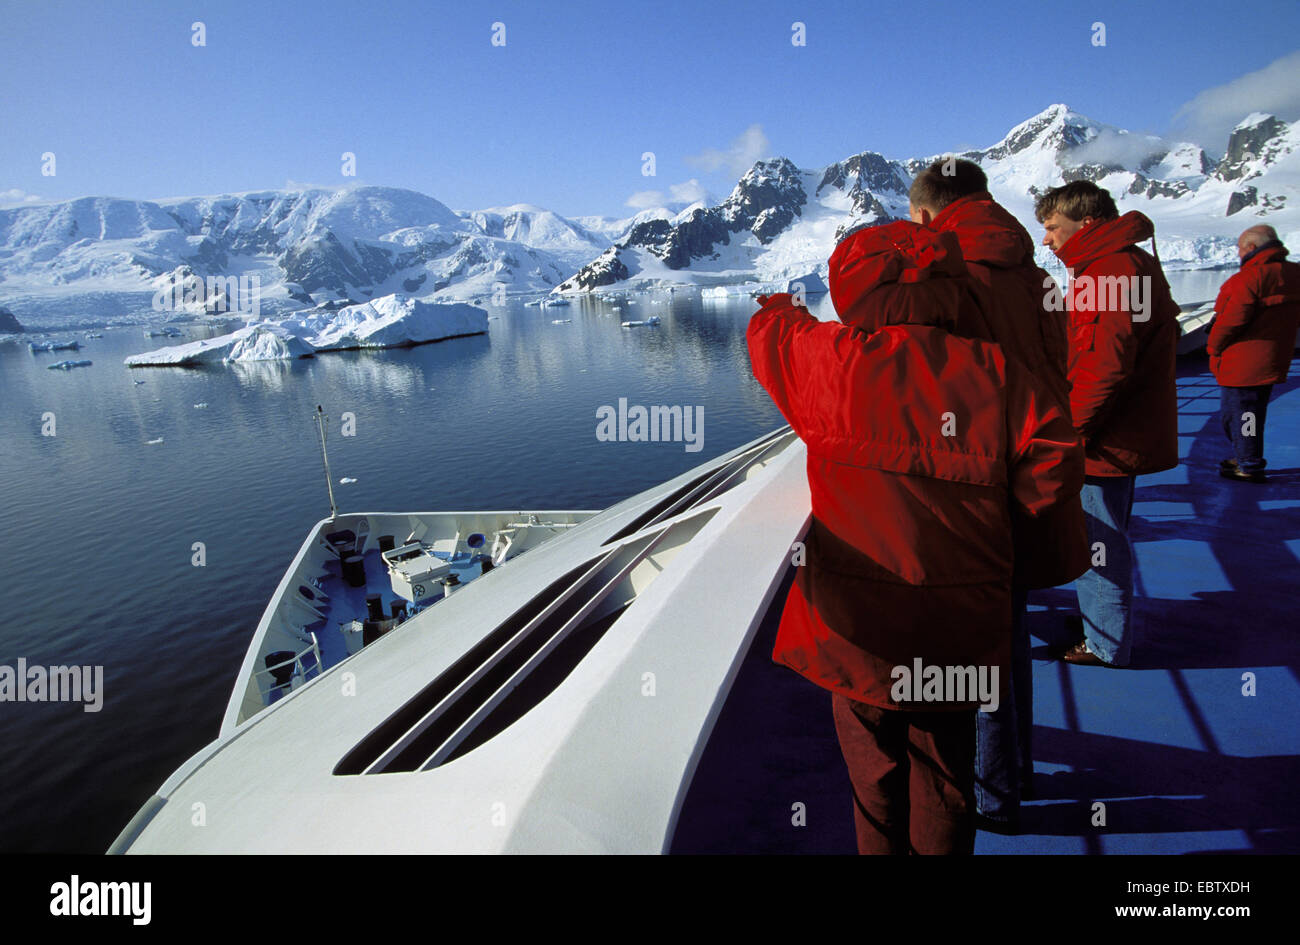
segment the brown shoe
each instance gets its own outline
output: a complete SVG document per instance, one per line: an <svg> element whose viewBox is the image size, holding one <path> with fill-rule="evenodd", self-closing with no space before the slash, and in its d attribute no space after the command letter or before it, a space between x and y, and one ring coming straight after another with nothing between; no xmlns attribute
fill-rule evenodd
<svg viewBox="0 0 1300 945"><path fill-rule="evenodd" d="M1085 642L1081 642L1066 650L1061 659L1067 662L1078 665L1102 666L1112 668L1116 668L1113 664L1103 660L1091 651Z"/></svg>
<svg viewBox="0 0 1300 945"><path fill-rule="evenodd" d="M1225 479L1250 482L1255 483L1264 483L1268 482L1266 474L1262 471L1247 472L1241 469L1236 463L1230 466L1220 466L1219 475Z"/></svg>

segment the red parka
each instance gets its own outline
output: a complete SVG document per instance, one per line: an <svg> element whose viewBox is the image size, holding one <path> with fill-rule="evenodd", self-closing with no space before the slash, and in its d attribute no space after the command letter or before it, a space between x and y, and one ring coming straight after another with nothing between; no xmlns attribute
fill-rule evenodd
<svg viewBox="0 0 1300 945"><path fill-rule="evenodd" d="M989 336L1001 345L1008 356L1015 357L1063 397L1068 397L1066 316L1059 306L1049 307L1043 303L1056 286L1051 276L1034 262L1034 241L1022 224L985 191L955 200L935 216L929 226L936 231L955 233L969 274L989 291L995 303L988 314Z"/></svg>
<svg viewBox="0 0 1300 945"><path fill-rule="evenodd" d="M1220 386L1247 387L1280 383L1287 379L1300 327L1300 265L1286 260L1287 248L1279 243L1247 257L1241 269L1222 286L1215 302L1216 317L1210 331L1207 345L1211 369Z"/></svg>
<svg viewBox="0 0 1300 945"><path fill-rule="evenodd" d="M1017 359L1054 393L1068 411L1066 316L1060 305L1047 306L1044 299L1061 297L1053 278L1034 262L1034 241L1024 226L985 191L954 200L931 220L931 229L956 235L969 274L989 292L990 302L986 307L987 331L979 336L997 342L1008 357ZM1015 584L1029 588L1057 586L1073 580L1090 567L1085 515L1077 497L1035 518L1012 512L1017 542L1020 547L1051 549L1051 553L1017 556Z"/></svg>
<svg viewBox="0 0 1300 945"><path fill-rule="evenodd" d="M830 260L830 295L844 323L820 322L781 294L767 301L748 326L748 343L755 375L807 446L812 516L805 557L784 608L773 657L823 688L878 707L921 710L969 709L971 704L898 702L890 696L895 666L997 666L1003 690L1008 674L1013 558L1036 550L1013 547L1011 507L1036 516L1078 495L1083 475L1081 446L1060 403L1030 373L1008 362L998 344L956 335L949 329L979 319L979 290L967 276L955 238L903 222L861 230L841 242Z"/></svg>
<svg viewBox="0 0 1300 945"><path fill-rule="evenodd" d="M1113 220L1094 222L1073 235L1056 253L1072 273L1068 296L1070 339L1069 379L1072 420L1084 441L1089 476L1135 476L1170 469L1178 464L1175 358L1178 335L1177 309L1158 261L1135 244L1155 235L1150 219L1133 210Z"/></svg>

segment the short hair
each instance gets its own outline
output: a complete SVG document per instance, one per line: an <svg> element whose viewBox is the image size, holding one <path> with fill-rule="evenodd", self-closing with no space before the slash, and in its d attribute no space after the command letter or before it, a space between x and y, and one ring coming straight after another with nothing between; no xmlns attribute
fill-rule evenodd
<svg viewBox="0 0 1300 945"><path fill-rule="evenodd" d="M944 158L935 161L915 177L909 192L909 202L916 207L923 207L937 213L960 198L989 190L987 177L978 164L966 159Z"/></svg>
<svg viewBox="0 0 1300 945"><path fill-rule="evenodd" d="M1116 219L1119 215L1114 200L1108 191L1087 180L1078 180L1048 190L1035 202L1035 216L1040 223L1058 212L1076 223L1090 217L1099 220Z"/></svg>

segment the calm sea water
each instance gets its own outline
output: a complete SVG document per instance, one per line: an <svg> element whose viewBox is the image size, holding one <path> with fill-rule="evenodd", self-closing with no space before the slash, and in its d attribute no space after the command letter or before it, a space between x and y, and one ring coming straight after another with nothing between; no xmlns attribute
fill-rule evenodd
<svg viewBox="0 0 1300 945"><path fill-rule="evenodd" d="M361 511L497 508L601 509L761 435L784 422L750 372L743 331L754 306L750 299L708 300L684 294L643 297L617 315L595 299L564 308L497 307L488 335L400 350L328 354L306 361L193 369L126 369L122 358L163 344L135 328L110 330L77 353L30 354L25 344L0 344L0 520L7 530L0 551L0 665L100 665L104 672L103 710L89 714L78 704L0 702L0 851L102 852L143 802L181 762L214 738L252 630L308 529L329 512L313 412L319 402L331 418L330 459L340 508ZM682 443L605 443L595 439L598 406L631 403L704 407L704 448L691 454ZM1180 302L1212 297L1228 272L1170 274ZM621 329L619 319L662 315L659 328ZM46 369L66 357L92 359L94 365L65 372ZM339 436L343 413L355 415L355 437ZM205 543L206 567L192 566L193 542ZM41 435L46 414L54 416L55 436Z"/></svg>
<svg viewBox="0 0 1300 945"><path fill-rule="evenodd" d="M567 308L495 308L489 334L401 350L328 354L306 361L193 369L126 369L122 358L161 345L136 328L107 331L80 353L31 354L25 344L0 344L0 514L7 536L0 548L0 665L103 665L104 708L89 714L78 704L0 702L0 851L103 851L142 803L181 762L214 738L240 662L262 611L309 529L329 512L313 412L319 402L331 418L330 459L340 508L372 511L495 508L601 509L771 430L783 422L750 371L743 334L753 303L642 295L621 317L663 316L659 328L622 329L608 306L593 299ZM703 449L687 453L683 443L607 443L596 440L597 407L632 403L704 407ZM92 359L94 365L65 372L46 369L65 357ZM354 413L356 436L339 436L342 413ZM206 567L192 566L193 544L206 546ZM41 435L45 414L54 414L55 436Z"/></svg>

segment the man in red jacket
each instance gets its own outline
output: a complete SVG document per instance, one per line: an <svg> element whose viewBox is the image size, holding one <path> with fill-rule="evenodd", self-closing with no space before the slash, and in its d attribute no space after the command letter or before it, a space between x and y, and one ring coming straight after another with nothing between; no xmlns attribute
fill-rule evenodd
<svg viewBox="0 0 1300 945"><path fill-rule="evenodd" d="M1063 653L1066 661L1086 665L1127 666L1131 655L1132 550L1128 532L1136 476L1173 468L1178 462L1175 361L1179 314L1157 259L1135 245L1154 236L1152 221L1137 211L1120 216L1109 193L1088 181L1077 181L1047 191L1036 203L1035 214L1046 230L1044 241L1066 265L1071 277L1068 293L1062 301L1069 310L1071 409L1074 426L1085 443L1087 478L1081 495L1087 519L1093 567L1076 581L1084 638Z"/></svg>
<svg viewBox="0 0 1300 945"><path fill-rule="evenodd" d="M934 230L956 234L968 271L990 293L985 339L997 342L1009 358L1017 359L1057 396L1064 409L1068 411L1067 350L1064 311L1046 307L1043 300L1058 291L1052 277L1034 263L1034 240L1019 221L990 196L985 172L974 162L950 157L933 163L916 176L909 193L911 219ZM1025 618L1028 590L1067 584L1089 567L1086 523L1078 497L1059 505L1053 513L1036 518L1014 515L1017 546L1042 550L1032 557L1018 555L1015 566L1010 697L995 711L977 716L975 805L985 827L1002 832L1016 831L1021 797L1030 791L1033 770L1032 753L1033 702L1030 640Z"/></svg>
<svg viewBox="0 0 1300 945"><path fill-rule="evenodd" d="M1286 380L1300 327L1300 265L1286 260L1288 252L1271 226L1261 225L1246 229L1237 240L1241 269L1222 286L1215 303L1216 314L1207 343L1211 369L1221 388L1222 426L1235 454L1220 464L1220 474L1226 478L1257 482L1266 482L1263 437L1266 411L1273 385Z"/></svg>
<svg viewBox="0 0 1300 945"><path fill-rule="evenodd" d="M995 343L960 336L954 329L984 321L984 294L968 275L955 236L899 222L857 231L841 242L830 259L830 295L843 323L819 322L784 294L767 298L747 329L753 372L807 446L812 515L805 556L784 608L773 658L831 692L837 733L854 789L857 842L862 853L945 853L973 851L972 803L976 708L997 708L1009 659L1012 579L1015 557L1037 551L1014 547L1012 507L1038 517L1076 495L1084 472L1078 439L1059 401Z"/></svg>

